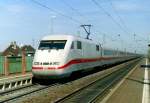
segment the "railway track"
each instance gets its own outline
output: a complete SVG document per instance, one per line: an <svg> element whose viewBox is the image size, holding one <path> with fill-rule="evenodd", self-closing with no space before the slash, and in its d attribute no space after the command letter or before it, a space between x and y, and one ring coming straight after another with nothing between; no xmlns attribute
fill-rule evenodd
<svg viewBox="0 0 150 103"><path fill-rule="evenodd" d="M110 87L116 82L120 80L123 76L123 73L124 75L130 70L130 66L126 68L126 72L124 73L124 69L119 69L119 70L109 74L110 75L105 76L101 78L97 81L93 82L87 86L82 88L77 91L70 94L63 98L58 100L59 101L55 101L55 103L61 103L65 102L69 103L73 102L82 103L91 103L96 100L97 96L102 95L105 91L109 90ZM48 85L33 84L33 85L26 87L11 91L1 94L0 95L0 103L6 102L9 103L15 102L19 103L21 102L16 102L23 99L24 98L31 96L32 97L33 95L31 94L36 94L36 95L41 92L41 93L45 93L43 92L48 90L48 89L59 85L58 81L57 83L55 83ZM115 78L117 74L118 75L119 75L122 74L122 76ZM113 77L114 79L109 79ZM83 91L85 92L82 92ZM89 102L86 102L87 101Z"/></svg>
<svg viewBox="0 0 150 103"><path fill-rule="evenodd" d="M97 99L101 96L101 97L104 96L105 93L110 91L110 88L124 77L137 63L137 62L130 64L126 67L124 67L121 69L119 69L119 70L112 73L104 77L99 79L84 87L68 95L63 98L62 98L58 100L54 102L56 103L95 103Z"/></svg>
<svg viewBox="0 0 150 103"><path fill-rule="evenodd" d="M23 88L21 88L11 91L3 93L0 94L0 103L9 102L11 103L17 99L30 94L32 93L36 93L37 91L37 93L41 91L46 90L48 88L53 87L51 86L56 86L57 84L56 82L55 84L47 85L34 84Z"/></svg>

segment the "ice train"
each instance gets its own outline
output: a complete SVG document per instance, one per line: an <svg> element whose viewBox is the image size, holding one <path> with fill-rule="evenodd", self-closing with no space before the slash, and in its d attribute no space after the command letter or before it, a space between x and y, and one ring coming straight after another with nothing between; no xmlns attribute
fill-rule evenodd
<svg viewBox="0 0 150 103"><path fill-rule="evenodd" d="M93 69L95 67L112 64L130 59L135 58L135 54L116 50L106 49L102 48L100 44L91 40L78 37L70 35L48 35L50 36L45 36L40 42L35 54L32 67L33 76L36 78L59 78L71 76L74 73L80 71L85 71Z"/></svg>

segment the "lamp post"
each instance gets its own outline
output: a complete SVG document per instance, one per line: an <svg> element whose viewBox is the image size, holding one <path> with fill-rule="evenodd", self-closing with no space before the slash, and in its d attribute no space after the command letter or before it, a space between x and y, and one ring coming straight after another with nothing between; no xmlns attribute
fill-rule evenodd
<svg viewBox="0 0 150 103"><path fill-rule="evenodd" d="M103 46L106 42L106 36L107 35L103 34Z"/></svg>
<svg viewBox="0 0 150 103"><path fill-rule="evenodd" d="M120 46L121 46L120 48L123 52L124 47L123 49L124 46L122 38L121 40L121 36L122 35L118 34L118 38L120 41Z"/></svg>
<svg viewBox="0 0 150 103"><path fill-rule="evenodd" d="M54 26L53 28L54 24L54 19L57 17L53 15L52 17L51 15L51 34L55 33L54 32Z"/></svg>

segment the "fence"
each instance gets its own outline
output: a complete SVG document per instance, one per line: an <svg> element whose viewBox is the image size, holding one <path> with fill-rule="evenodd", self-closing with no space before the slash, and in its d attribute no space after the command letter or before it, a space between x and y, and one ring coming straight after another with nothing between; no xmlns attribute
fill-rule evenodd
<svg viewBox="0 0 150 103"><path fill-rule="evenodd" d="M23 63L21 55L20 57L7 57L7 63L8 61L7 66L8 64L7 69L9 74L21 73L22 71L23 66L22 61ZM33 57L31 56L26 56L25 59L25 68L26 66L25 70L26 72L30 72L32 67L32 63ZM6 66L5 68L6 65L5 64L5 57L4 56L0 56L0 75L4 75L6 71L5 70Z"/></svg>

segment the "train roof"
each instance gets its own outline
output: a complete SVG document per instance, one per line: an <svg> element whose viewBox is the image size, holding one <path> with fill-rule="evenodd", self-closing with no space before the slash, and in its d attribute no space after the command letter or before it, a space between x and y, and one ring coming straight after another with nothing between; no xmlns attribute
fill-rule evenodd
<svg viewBox="0 0 150 103"><path fill-rule="evenodd" d="M45 36L41 39L44 40L65 40L74 36L70 35L48 35L46 36Z"/></svg>
<svg viewBox="0 0 150 103"><path fill-rule="evenodd" d="M93 40L87 39L77 36L73 35L61 34L56 34L54 35L49 35L45 36L40 40L78 40L82 42L85 42L93 44L100 44L100 43ZM108 47L104 47L102 46L104 50L109 50L123 52L122 50L119 50ZM129 52L128 51L128 53L129 53Z"/></svg>
<svg viewBox="0 0 150 103"><path fill-rule="evenodd" d="M91 43L98 44L99 44L99 43L92 40L87 39L80 37L72 35L65 35L67 34L63 35L65 34L59 35L61 34L57 35L59 34L55 35L48 35L42 38L42 40L68 40L69 39L74 40L78 40Z"/></svg>

